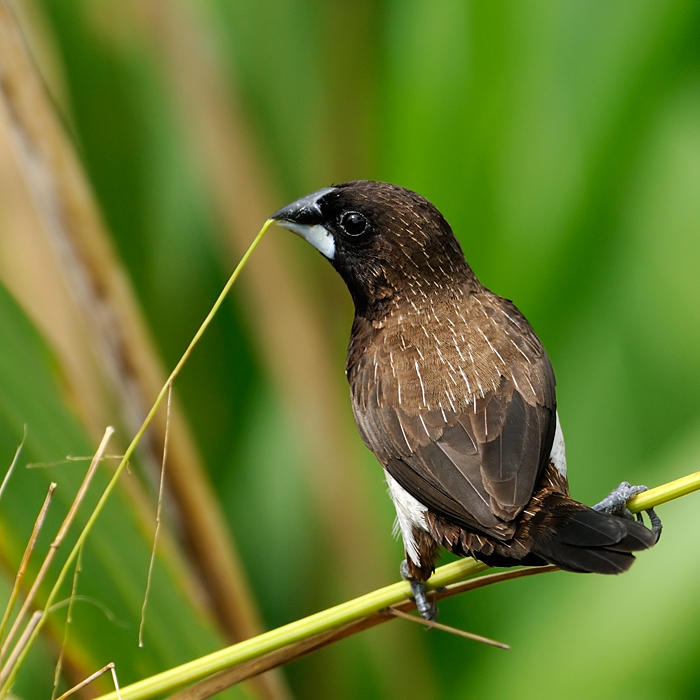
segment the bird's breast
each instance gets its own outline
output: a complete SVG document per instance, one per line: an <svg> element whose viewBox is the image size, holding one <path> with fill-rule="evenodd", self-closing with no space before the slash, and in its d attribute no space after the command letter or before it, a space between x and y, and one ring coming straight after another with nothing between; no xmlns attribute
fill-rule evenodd
<svg viewBox="0 0 700 700"><path fill-rule="evenodd" d="M518 324L522 317L511 306L501 309L489 297L483 301L472 295L417 305L406 304L396 309L379 324L356 319L348 354L348 374L354 406L361 411L393 403L409 415L438 411L455 413L470 410L477 411L479 404L489 393L497 392L503 376L512 381L528 402L536 402L536 392L531 383L530 370L542 352L528 325L524 335Z"/></svg>

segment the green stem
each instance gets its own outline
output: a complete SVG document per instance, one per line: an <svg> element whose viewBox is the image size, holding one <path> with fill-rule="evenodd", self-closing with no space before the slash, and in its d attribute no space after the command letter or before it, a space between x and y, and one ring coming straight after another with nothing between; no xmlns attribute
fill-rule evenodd
<svg viewBox="0 0 700 700"><path fill-rule="evenodd" d="M171 692L223 670L315 635L363 618L404 600L412 594L408 582L400 581L249 639L186 663L122 688L120 692L122 700L143 700ZM489 569L486 565L471 559L462 559L440 567L429 580L429 586L437 589ZM114 692L100 697L99 700L118 700L118 695Z"/></svg>
<svg viewBox="0 0 700 700"><path fill-rule="evenodd" d="M630 511L634 513L658 506L669 501L700 489L700 471L688 475L636 495L627 502L627 506Z"/></svg>
<svg viewBox="0 0 700 700"><path fill-rule="evenodd" d="M121 474L167 393L169 388L185 364L223 302L254 250L273 221L267 220L241 259L207 315L161 389L138 431L127 448L113 475L89 517L59 573L46 601L43 614L39 623L32 632L24 649L7 679L0 689L0 698L5 698L13 685L18 670L47 618L50 609L64 581L84 542L90 532L116 485Z"/></svg>

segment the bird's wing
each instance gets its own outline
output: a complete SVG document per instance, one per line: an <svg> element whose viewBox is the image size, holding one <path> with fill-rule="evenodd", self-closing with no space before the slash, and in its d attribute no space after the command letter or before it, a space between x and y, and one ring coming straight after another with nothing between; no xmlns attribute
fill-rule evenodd
<svg viewBox="0 0 700 700"><path fill-rule="evenodd" d="M354 380L360 391L353 394L355 418L364 440L396 481L432 511L455 523L506 538L512 534L511 522L530 500L538 477L551 451L555 425L554 375L545 352L526 320L512 305L505 305L506 313L493 314L486 303L487 312L479 327L485 330L483 347L474 341L469 347L475 366L482 368L481 375L466 365L462 368L474 391L469 392L463 383L460 395L453 384L451 396L439 401L439 385L445 373L428 366L420 388L422 401L393 399L396 373L390 363L364 356L357 364ZM488 388L484 385L487 375L485 369L492 358L494 370ZM509 334L492 332L496 324L509 328ZM427 347L419 353L427 367ZM415 358L416 372L420 373L420 361ZM466 346L461 353L466 358L468 353Z"/></svg>

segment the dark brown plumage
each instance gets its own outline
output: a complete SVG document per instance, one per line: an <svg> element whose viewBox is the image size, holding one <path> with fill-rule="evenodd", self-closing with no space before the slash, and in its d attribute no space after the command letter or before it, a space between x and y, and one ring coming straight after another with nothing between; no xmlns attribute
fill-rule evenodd
<svg viewBox="0 0 700 700"><path fill-rule="evenodd" d="M321 190L282 209L272 217L313 243L332 263L343 278L353 298L356 310L347 358L347 371L355 420L364 441L385 468L406 550L409 573L418 581L425 581L434 569L438 546L497 565L554 563L567 570L615 573L628 569L634 558L631 552L651 547L658 537L639 523L590 509L568 497L563 439L556 414L555 381L549 358L527 320L511 302L487 290L473 274L446 220L432 204L412 191L384 183L359 181Z"/></svg>

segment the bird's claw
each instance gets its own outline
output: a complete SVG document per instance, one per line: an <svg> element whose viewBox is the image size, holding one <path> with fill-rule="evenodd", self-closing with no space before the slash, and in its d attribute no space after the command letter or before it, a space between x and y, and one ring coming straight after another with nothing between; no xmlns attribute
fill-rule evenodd
<svg viewBox="0 0 700 700"><path fill-rule="evenodd" d="M648 516L650 521L651 529L656 538L657 542L662 532L662 523L660 518L655 512L653 508L650 508L645 511ZM637 520L643 524L643 521L641 513L637 513Z"/></svg>
<svg viewBox="0 0 700 700"><path fill-rule="evenodd" d="M634 520L635 516L627 509L627 502L632 498L638 494L648 490L648 487L644 485L631 485L629 482L623 481L607 496L591 508L594 510ZM655 534L657 541L661 533L662 524L658 515L650 508L645 511L650 519L651 530ZM636 520L643 524L643 519L641 513L637 513Z"/></svg>
<svg viewBox="0 0 700 700"><path fill-rule="evenodd" d="M627 509L627 501L636 495L647 490L649 488L643 485L631 485L629 482L623 481L607 496L591 508L594 510L631 519L635 516Z"/></svg>
<svg viewBox="0 0 700 700"><path fill-rule="evenodd" d="M411 575L408 566L407 561L403 560L400 566L400 574L403 579L409 582L418 613L425 619L432 622L437 618L437 605L435 600L429 600L425 583L415 580Z"/></svg>

